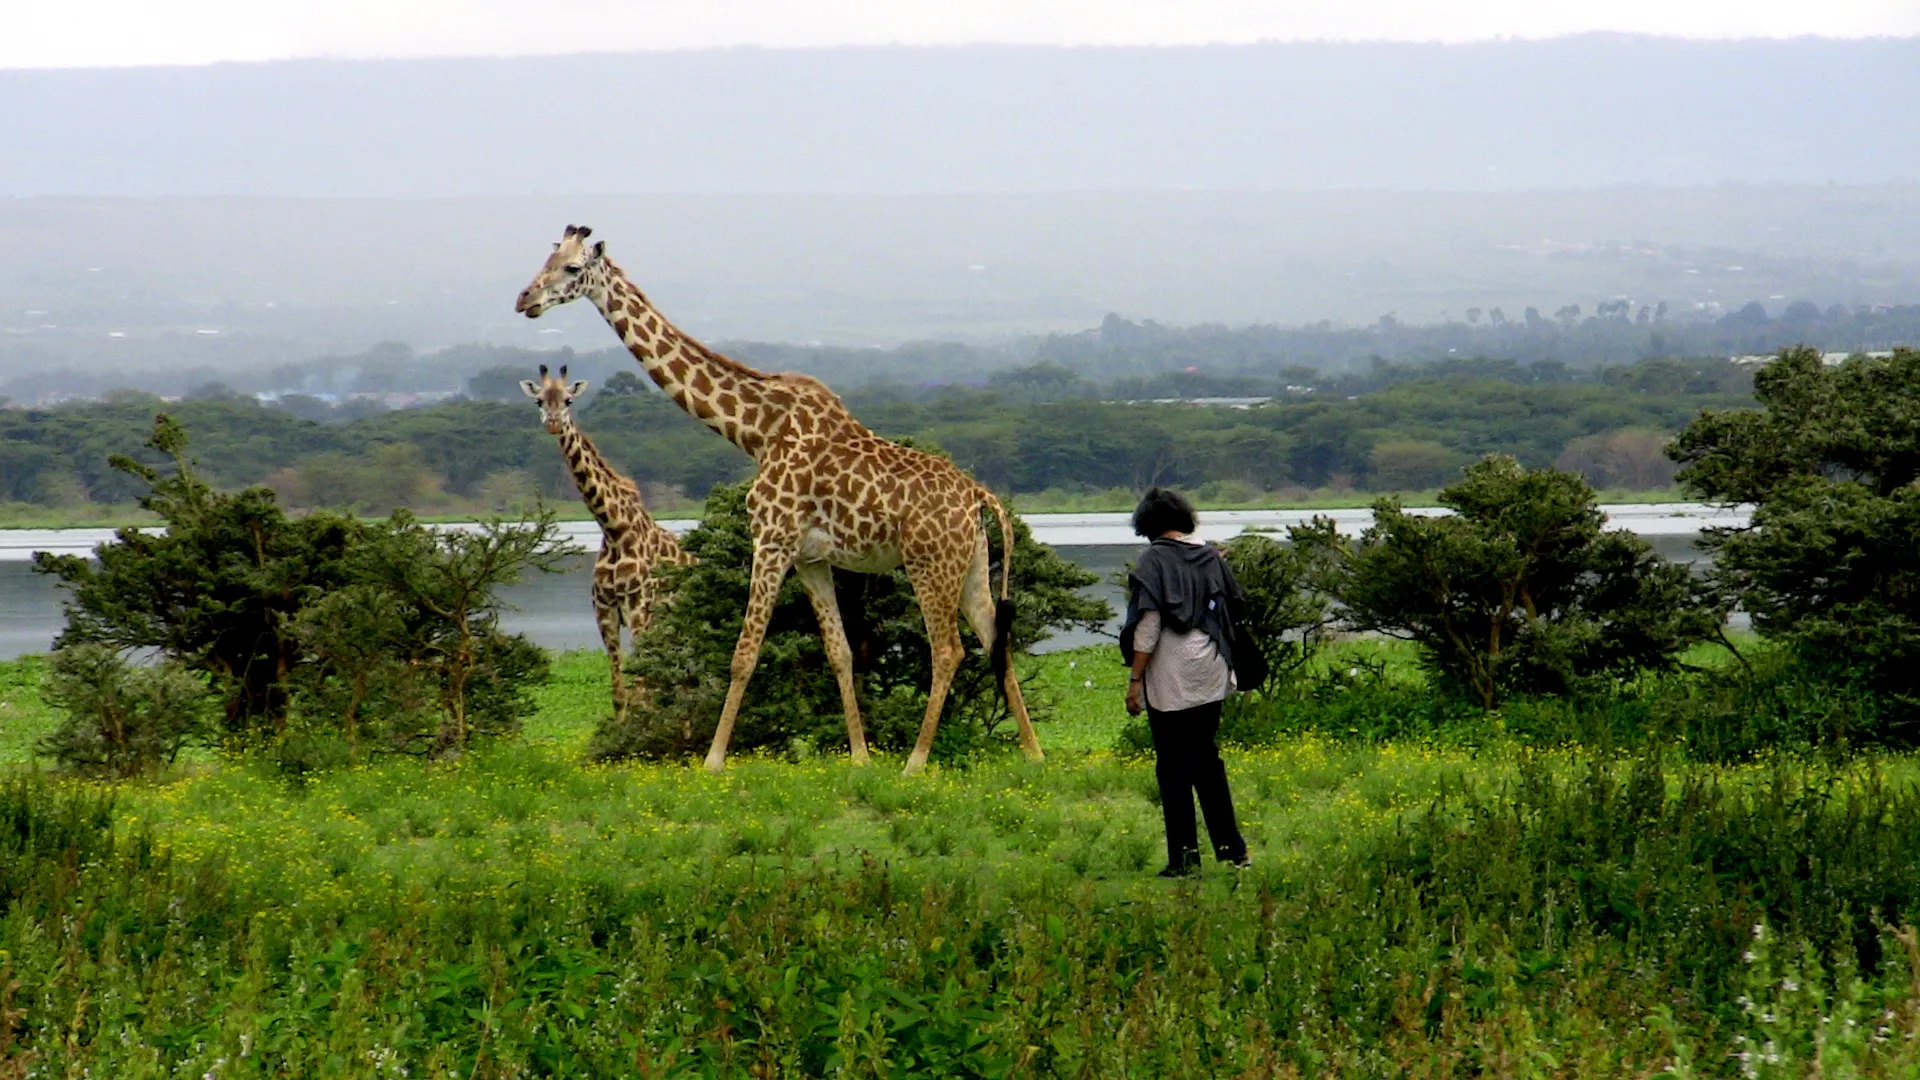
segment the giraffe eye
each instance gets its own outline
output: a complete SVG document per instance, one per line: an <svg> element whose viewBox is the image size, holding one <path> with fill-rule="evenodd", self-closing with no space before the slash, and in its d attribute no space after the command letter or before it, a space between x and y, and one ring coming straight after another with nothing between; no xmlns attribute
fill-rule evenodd
<svg viewBox="0 0 1920 1080"><path fill-rule="evenodd" d="M578 264L570 264L565 267L565 271L571 275L577 275L582 272L582 266Z"/></svg>

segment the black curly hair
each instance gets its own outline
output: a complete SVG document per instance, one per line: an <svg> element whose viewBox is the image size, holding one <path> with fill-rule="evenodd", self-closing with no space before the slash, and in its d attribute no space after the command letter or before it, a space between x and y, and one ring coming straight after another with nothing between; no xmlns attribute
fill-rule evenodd
<svg viewBox="0 0 1920 1080"><path fill-rule="evenodd" d="M1155 486L1145 493L1133 514L1132 523L1135 534L1152 540L1168 532L1192 533L1197 527L1195 511L1189 500L1178 492Z"/></svg>

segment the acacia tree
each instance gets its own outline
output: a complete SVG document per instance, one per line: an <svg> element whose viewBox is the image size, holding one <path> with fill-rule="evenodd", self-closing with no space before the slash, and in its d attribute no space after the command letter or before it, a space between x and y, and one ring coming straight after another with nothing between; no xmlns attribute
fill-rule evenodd
<svg viewBox="0 0 1920 1080"><path fill-rule="evenodd" d="M1674 442L1668 452L1681 466L1676 477L1686 490L1710 500L1754 505L1748 527L1708 530L1701 545L1714 554L1713 578L1751 614L1756 629L1786 644L1796 657L1824 676L1856 683L1882 695L1908 719L1920 714L1920 505L1920 351L1899 348L1886 358L1855 357L1829 368L1812 348L1786 350L1754 376L1757 410L1705 411Z"/></svg>
<svg viewBox="0 0 1920 1080"><path fill-rule="evenodd" d="M561 540L553 511L543 506L521 521L488 520L471 527L428 529L401 510L376 530L354 566L356 580L386 593L389 610L399 622L392 633L408 663L427 672L437 687L443 720L427 747L437 754L465 747L478 719L481 733L500 734L525 710L517 699L524 684L545 677L545 655L523 638L501 632L499 623L508 605L498 592L532 573L560 572L581 552L578 547ZM352 648L336 634L328 636L337 648ZM351 634L354 620L343 612L343 628Z"/></svg>
<svg viewBox="0 0 1920 1080"><path fill-rule="evenodd" d="M418 621L418 613L407 608L404 599L377 585L357 582L319 597L302 609L292 624L295 636L313 662L300 681L295 703L307 707L304 711L319 718L319 729L336 728L346 741L348 757L360 755L363 731L370 720L387 721L419 714L426 696L424 681L414 666L401 661L408 654L408 627Z"/></svg>
<svg viewBox="0 0 1920 1080"><path fill-rule="evenodd" d="M1465 470L1463 480L1441 491L1438 501L1455 512L1444 517L1409 514L1392 498L1374 503L1374 521L1355 546L1346 545L1329 518L1294 532L1294 540L1330 554L1322 585L1338 601L1343 622L1352 630L1380 632L1416 642L1440 687L1463 693L1490 710L1508 693L1564 693L1581 690L1600 678L1673 667L1686 645L1719 635L1725 614L1681 567L1661 559L1644 540L1623 531L1607 531L1593 490L1576 475L1549 469L1526 470L1510 457L1490 456Z"/></svg>

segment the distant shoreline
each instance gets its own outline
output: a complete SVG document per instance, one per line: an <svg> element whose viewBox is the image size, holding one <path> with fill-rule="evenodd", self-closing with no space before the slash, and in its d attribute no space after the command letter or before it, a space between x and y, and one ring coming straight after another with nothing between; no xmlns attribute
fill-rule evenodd
<svg viewBox="0 0 1920 1080"><path fill-rule="evenodd" d="M1381 497L1398 497L1404 507L1438 506L1437 490L1394 493L1314 493L1299 499L1261 499L1246 501L1194 501L1199 512L1254 511L1324 511L1366 509ZM45 531L153 526L161 524L159 517L132 509L123 515L74 517L58 515L7 514L0 509L0 534L28 530ZM1081 496L1060 496L1049 493L1012 496L1007 502L1019 515L1121 513L1133 510L1133 497L1096 492ZM1600 503L1615 505L1649 505L1686 503L1692 501L1673 489L1646 491L1598 491ZM415 512L415 518L433 525L483 520L491 515L485 512L453 510L439 513ZM702 515L697 507L679 506L669 510L654 509L653 516L662 521L698 521ZM558 521L590 521L592 516L578 503L552 505ZM499 511L498 516L511 519L521 511ZM300 508L290 512L302 514L325 508ZM362 516L361 520L382 520L381 516Z"/></svg>
<svg viewBox="0 0 1920 1080"><path fill-rule="evenodd" d="M1692 503L1615 503L1600 504L1611 526L1645 537L1696 536L1705 528L1747 526L1751 507ZM1198 535L1205 540L1221 543L1247 531L1282 537L1287 530L1325 514L1344 535L1357 536L1371 525L1374 517L1368 507L1348 507L1202 510ZM1023 513L1035 541L1059 548L1114 548L1138 546L1126 510ZM85 555L113 538L113 530L98 526L79 529L0 529L0 562L25 562L38 552ZM599 537L593 521L576 519L559 523L561 537L590 551ZM697 525L697 518L662 516L658 520L667 528L682 535ZM1448 511L1430 504L1413 503L1406 508L1413 514L1438 515ZM470 518L437 523L450 528L472 522Z"/></svg>

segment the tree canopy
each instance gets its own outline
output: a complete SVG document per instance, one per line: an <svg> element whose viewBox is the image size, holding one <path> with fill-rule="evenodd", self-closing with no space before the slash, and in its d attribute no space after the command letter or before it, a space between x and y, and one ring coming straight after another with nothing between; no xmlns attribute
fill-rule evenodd
<svg viewBox="0 0 1920 1080"><path fill-rule="evenodd" d="M1860 684L1886 697L1899 725L1920 726L1920 361L1920 352L1900 348L1886 358L1857 358L1829 367L1811 350L1788 350L1755 377L1758 409L1705 413L1676 440L1672 449L1685 489L1707 499L1754 504L1748 528L1710 530L1702 544L1714 555L1713 578L1751 614L1756 629L1787 644L1802 661L1828 676Z"/></svg>

